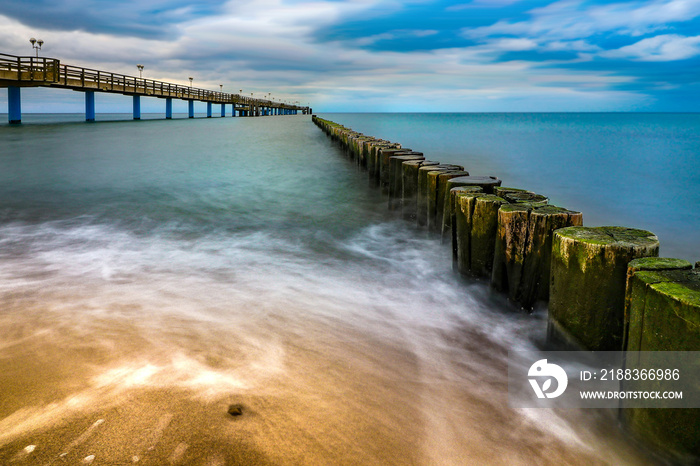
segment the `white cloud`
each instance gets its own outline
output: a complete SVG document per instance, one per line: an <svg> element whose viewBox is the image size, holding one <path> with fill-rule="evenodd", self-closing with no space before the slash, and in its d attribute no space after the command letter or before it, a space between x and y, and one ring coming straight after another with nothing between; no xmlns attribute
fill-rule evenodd
<svg viewBox="0 0 700 466"><path fill-rule="evenodd" d="M596 5L590 6L582 0L562 0L530 11L531 20L517 22L499 21L493 25L463 30L463 34L467 37L476 39L504 35L538 38L543 41L580 40L602 32L614 32L631 35L640 35L667 27L668 22L687 21L700 16L700 0L655 0L644 2L623 2L606 5Z"/></svg>
<svg viewBox="0 0 700 466"><path fill-rule="evenodd" d="M668 35L661 35L641 40L633 44L621 48L600 53L602 57L629 59L640 61L666 61L681 60L700 55L700 36L688 37L670 34Z"/></svg>
<svg viewBox="0 0 700 466"><path fill-rule="evenodd" d="M521 106L513 110L562 110L621 110L639 102L643 95L611 90L616 84L634 79L601 72L569 71L555 62L511 61L500 64L493 58L506 51L557 50L597 51L583 38L541 37L531 32L532 24L518 23L511 27L525 31L522 36L496 38L486 35L479 46L404 53L366 50L351 41L317 41L314 35L319 28L330 26L352 15L375 14L378 8L393 8L386 1L308 1L292 4L282 0L244 0L228 3L219 15L193 19L170 26L177 31L171 41L96 34L80 31L31 30L13 20L0 16L0 40L6 53L28 54L31 50L27 38L33 35L46 40L45 55L59 58L66 63L134 75L136 62L146 64L145 77L188 84L187 76L195 76L195 85L211 89L224 85L224 90L262 93L271 92L278 98L307 101L318 111L363 109L368 111L387 110L413 110L477 111L507 111L511 102L517 100ZM379 32L366 40L373 41L385 38L426 37L438 33L434 30L399 29ZM546 100L550 104L545 108L540 104Z"/></svg>

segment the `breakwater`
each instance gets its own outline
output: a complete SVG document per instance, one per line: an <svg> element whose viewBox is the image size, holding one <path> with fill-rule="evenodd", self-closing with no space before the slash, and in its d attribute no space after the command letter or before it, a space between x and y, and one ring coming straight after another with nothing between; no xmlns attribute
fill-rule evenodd
<svg viewBox="0 0 700 466"><path fill-rule="evenodd" d="M700 346L700 269L685 261L659 258L659 240L652 232L626 227L583 227L583 213L551 205L545 195L519 188L504 187L498 178L491 176L475 176L462 166L428 160L423 153L406 148L397 143L365 135L314 115L313 121L344 148L351 159L367 170L370 181L388 196L390 209L440 235L452 246L454 268L463 274L487 280L493 288L503 292L523 309L531 310L537 301L548 302L550 338L584 349L604 351L699 351ZM621 417L633 435L676 458L699 456L700 422L695 410L663 410L629 408L621 410Z"/></svg>

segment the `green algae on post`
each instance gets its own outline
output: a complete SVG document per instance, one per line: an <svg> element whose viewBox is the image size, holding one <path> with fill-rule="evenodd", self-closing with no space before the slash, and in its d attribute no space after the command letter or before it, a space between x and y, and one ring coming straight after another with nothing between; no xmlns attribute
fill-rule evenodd
<svg viewBox="0 0 700 466"><path fill-rule="evenodd" d="M435 190L429 192L429 196L434 194L434 200L430 200L428 220L428 226L431 231L440 232L442 227L444 206L444 199L448 192L449 192L448 185L449 180L470 175L467 171L461 170L456 170L440 173L434 178L435 186ZM431 207L433 208L433 216L430 211ZM431 176L429 173L429 184L431 181Z"/></svg>
<svg viewBox="0 0 700 466"><path fill-rule="evenodd" d="M641 257L658 256L659 246L658 238L649 231L619 227L599 227L593 228L576 226L555 230L553 238L550 289L549 317L586 349L602 351L622 350L624 315L625 286L628 262Z"/></svg>
<svg viewBox="0 0 700 466"><path fill-rule="evenodd" d="M402 164L402 181L401 204L402 214L405 219L410 220L415 220L416 218L418 183L418 171L421 166L434 166L439 164L439 162L419 160L407 161Z"/></svg>
<svg viewBox="0 0 700 466"><path fill-rule="evenodd" d="M443 237L447 234L451 239L451 243L453 254L453 259L456 263L458 251L457 232L456 218L458 206L458 196L464 193L479 193L484 194L482 186L458 186L450 189L447 197L449 204L444 214L443 219L449 217L447 231L443 230ZM443 229L446 222L444 219L443 224Z"/></svg>
<svg viewBox="0 0 700 466"><path fill-rule="evenodd" d="M473 186L482 188L477 192L484 192L488 194L494 193L492 190L499 186L502 182L497 177L489 176L461 176L459 177L453 177L448 180L443 193L438 195L438 202L442 202L442 209L441 218L442 216L441 230L443 238L452 230L452 223L454 215L454 197L449 193L454 187Z"/></svg>
<svg viewBox="0 0 700 466"><path fill-rule="evenodd" d="M429 202L428 198L429 192L428 173L436 171L449 171L462 170L463 168L458 166L452 165L438 164L440 165L426 166L421 166L418 170L418 174L417 183L418 187L417 194L417 208L416 215L418 226L426 226L428 219L428 206Z"/></svg>
<svg viewBox="0 0 700 466"><path fill-rule="evenodd" d="M397 155L390 157L389 162L390 169L389 184L389 209L394 210L400 208L401 204L403 188L403 164L408 161L422 161L426 159L421 152L410 152L403 155Z"/></svg>
<svg viewBox="0 0 700 466"><path fill-rule="evenodd" d="M642 259L629 262L625 307L626 315L629 319L626 343L627 357L626 368L634 369L640 365L641 352L652 351L700 351L700 275L692 271L690 262L678 259L667 259L647 260ZM630 432L639 439L670 454L680 461L687 461L690 456L700 457L700 417L695 409L673 409L627 408L622 410L623 419ZM635 382L631 382L624 388L634 390ZM625 401L620 407L625 408Z"/></svg>
<svg viewBox="0 0 700 466"><path fill-rule="evenodd" d="M494 256L494 262L491 283L495 289L507 292L510 299L518 303L526 310L531 310L537 300L547 300L549 291L551 254L553 232L558 229L570 226L580 226L583 222L581 213L554 206L521 203L502 205L498 213L498 228Z"/></svg>
<svg viewBox="0 0 700 466"><path fill-rule="evenodd" d="M469 274L471 269L471 233L473 221L473 214L477 197L485 196L485 193L473 192L468 192L457 190L455 194L455 234L457 253L456 262L457 270L462 274Z"/></svg>
<svg viewBox="0 0 700 466"><path fill-rule="evenodd" d="M482 277L490 276L492 267L498 208L507 201L495 195L478 192L473 189L460 188L453 188L455 199L454 239L453 248L456 244L456 268L462 274L469 274Z"/></svg>

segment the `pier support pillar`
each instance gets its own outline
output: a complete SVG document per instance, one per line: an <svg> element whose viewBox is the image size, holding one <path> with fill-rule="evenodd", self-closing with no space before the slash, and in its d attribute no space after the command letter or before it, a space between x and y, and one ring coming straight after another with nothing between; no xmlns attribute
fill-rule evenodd
<svg viewBox="0 0 700 466"><path fill-rule="evenodd" d="M207 118L212 118L212 104L211 102L207 102Z"/></svg>
<svg viewBox="0 0 700 466"><path fill-rule="evenodd" d="M166 119L172 119L172 99L173 98L170 97L166 98Z"/></svg>
<svg viewBox="0 0 700 466"><path fill-rule="evenodd" d="M220 115L223 119L226 115L225 114L225 104L222 103L221 106L220 113Z"/></svg>
<svg viewBox="0 0 700 466"><path fill-rule="evenodd" d="M232 117L236 117L236 107L235 103L233 104L232 105Z"/></svg>
<svg viewBox="0 0 700 466"><path fill-rule="evenodd" d="M85 91L85 117L86 121L95 121L95 95L94 91Z"/></svg>
<svg viewBox="0 0 700 466"><path fill-rule="evenodd" d="M9 86L8 89L8 118L10 124L17 124L21 123L21 97L20 88L15 86Z"/></svg>
<svg viewBox="0 0 700 466"><path fill-rule="evenodd" d="M140 96L138 95L134 95L133 98L133 119L136 120L140 120L141 118Z"/></svg>
<svg viewBox="0 0 700 466"><path fill-rule="evenodd" d="M193 100L189 100L188 103L188 117L190 118L194 118L194 102Z"/></svg>

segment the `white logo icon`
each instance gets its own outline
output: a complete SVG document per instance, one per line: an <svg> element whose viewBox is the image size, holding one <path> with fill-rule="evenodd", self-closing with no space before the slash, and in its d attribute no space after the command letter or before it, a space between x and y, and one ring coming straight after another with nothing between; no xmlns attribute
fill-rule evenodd
<svg viewBox="0 0 700 466"><path fill-rule="evenodd" d="M563 394L568 384L568 378L565 371L559 365L547 363L547 359L542 359L535 362L529 369L528 376L536 378L530 378L529 381L538 398L555 398ZM556 390L549 392L552 384L552 379L555 379L557 383ZM540 387L537 377L546 378Z"/></svg>

